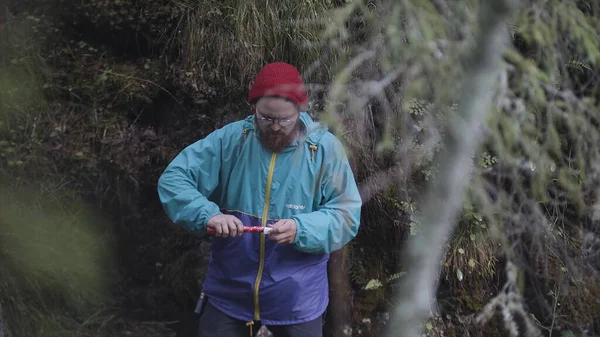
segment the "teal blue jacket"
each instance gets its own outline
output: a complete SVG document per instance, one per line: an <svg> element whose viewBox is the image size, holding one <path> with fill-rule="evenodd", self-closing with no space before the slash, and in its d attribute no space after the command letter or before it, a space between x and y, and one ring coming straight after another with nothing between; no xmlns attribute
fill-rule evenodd
<svg viewBox="0 0 600 337"><path fill-rule="evenodd" d="M328 303L327 262L331 252L340 249L355 237L359 228L362 201L343 146L339 141L323 124L315 122L303 111L300 118L306 129L304 136L288 146L279 154L270 153L263 148L255 132L254 116L226 125L187 147L170 163L158 181L158 191L164 210L173 222L200 236L206 235L206 223L212 217L220 213L236 215L247 226L267 226L281 219L294 219L297 225L297 234L291 245L276 244L260 233L249 233L233 238L213 238L211 256L203 290L213 305L235 317L248 321L259 320L266 324L292 324L314 319L324 312Z"/></svg>

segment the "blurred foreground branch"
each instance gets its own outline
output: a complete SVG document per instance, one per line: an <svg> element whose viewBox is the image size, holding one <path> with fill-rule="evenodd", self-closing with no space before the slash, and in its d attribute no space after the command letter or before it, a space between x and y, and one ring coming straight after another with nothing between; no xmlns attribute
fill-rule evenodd
<svg viewBox="0 0 600 337"><path fill-rule="evenodd" d="M2 306L0 302L0 337L5 337L4 330L4 322L2 310Z"/></svg>
<svg viewBox="0 0 600 337"><path fill-rule="evenodd" d="M469 182L472 170L472 158L481 143L481 134L480 129L487 119L494 90L500 70L499 66L503 52L508 42L507 23L515 9L513 0L489 0L482 4L480 19L479 34L466 77L457 115L449 120L448 131L444 139L446 150L440 156L440 177L434 182L429 190L422 208L422 231L408 244L407 259L404 264L408 270L408 274L399 280L399 291L394 313L388 327L387 336L417 336L424 320L430 309L430 299L435 298L434 285L440 270L440 260L443 256L444 242L454 231L454 219L460 209L465 188Z"/></svg>

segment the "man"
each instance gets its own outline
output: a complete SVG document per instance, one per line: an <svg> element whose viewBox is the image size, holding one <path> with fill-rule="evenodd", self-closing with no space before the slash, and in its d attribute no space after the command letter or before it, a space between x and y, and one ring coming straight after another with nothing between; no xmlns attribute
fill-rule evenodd
<svg viewBox="0 0 600 337"><path fill-rule="evenodd" d="M276 336L313 337L322 336L322 317L328 305L327 263L331 252L343 248L358 232L362 201L344 150L339 140L322 125L312 120L306 112L308 98L302 79L297 69L287 63L277 62L266 65L258 74L248 95L254 113L242 120L228 124L187 147L168 166L158 181L158 192L165 211L173 222L202 237L210 227L215 233L207 274L203 286L206 302L202 300L199 337L232 337L254 335L263 324ZM271 227L270 233L243 233L244 226Z"/></svg>

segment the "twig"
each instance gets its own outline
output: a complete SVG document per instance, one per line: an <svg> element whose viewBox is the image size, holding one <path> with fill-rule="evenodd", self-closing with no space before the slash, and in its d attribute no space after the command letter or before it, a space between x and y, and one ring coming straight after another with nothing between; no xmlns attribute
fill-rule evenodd
<svg viewBox="0 0 600 337"><path fill-rule="evenodd" d="M153 85L162 90L174 99L178 104L182 104L172 93L165 88L153 81L146 79L140 78L135 76L125 75L111 71L112 70L107 70L106 73L127 79L131 79L147 83Z"/></svg>
<svg viewBox="0 0 600 337"><path fill-rule="evenodd" d="M557 291L555 294L555 299L553 307L552 320L549 331L549 337L552 337L553 328L555 324L556 316L556 311L559 297L560 293L560 284L559 282Z"/></svg>

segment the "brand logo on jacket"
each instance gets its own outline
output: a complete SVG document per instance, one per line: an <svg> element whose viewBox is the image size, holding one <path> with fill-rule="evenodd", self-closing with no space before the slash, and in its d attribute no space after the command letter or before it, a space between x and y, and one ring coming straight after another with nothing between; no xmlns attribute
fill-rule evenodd
<svg viewBox="0 0 600 337"><path fill-rule="evenodd" d="M285 207L291 209L301 210L305 209L305 206L303 205L290 204L286 204Z"/></svg>

